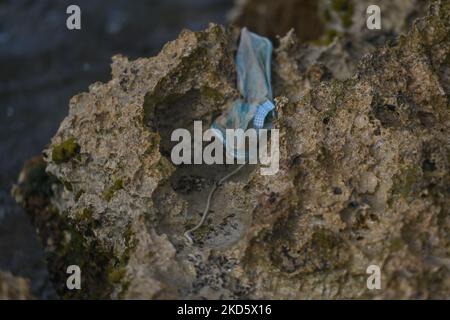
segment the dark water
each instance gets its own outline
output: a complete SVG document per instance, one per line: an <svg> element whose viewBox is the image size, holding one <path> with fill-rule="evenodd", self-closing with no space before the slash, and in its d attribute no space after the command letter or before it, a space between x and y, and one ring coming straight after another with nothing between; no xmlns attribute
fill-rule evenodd
<svg viewBox="0 0 450 320"><path fill-rule="evenodd" d="M56 298L55 294L49 282L41 247L38 242L34 230L23 211L15 205L10 195L10 190L24 162L31 157L40 153L57 129L60 122L68 112L68 101L73 95L86 90L89 84L98 81L107 81L110 77L110 57L119 52L132 58L156 55L165 42L176 38L182 28L197 30L205 28L209 22L225 23L227 13L232 6L232 0L88 0L67 1L63 0L0 0L0 268L30 279L33 293L39 298ZM82 31L69 31L66 27L66 7L71 4L78 4L82 11Z"/></svg>

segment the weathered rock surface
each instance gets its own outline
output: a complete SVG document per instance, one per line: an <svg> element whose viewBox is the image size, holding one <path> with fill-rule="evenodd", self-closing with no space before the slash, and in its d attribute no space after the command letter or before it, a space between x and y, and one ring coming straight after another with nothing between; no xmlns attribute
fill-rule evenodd
<svg viewBox="0 0 450 320"><path fill-rule="evenodd" d="M367 10L368 6L375 3L368 0L287 0L280 1L259 0L238 0L230 15L230 22L239 26L245 26L275 40L278 36L282 36L292 29L296 31L298 40L302 42L331 41L336 35L350 34L367 42L378 42L407 31L414 19L423 15L426 11L427 1L415 0L383 0L376 3L380 8L382 13L382 29L374 32L366 27Z"/></svg>
<svg viewBox="0 0 450 320"><path fill-rule="evenodd" d="M30 290L28 281L23 278L19 277L14 277L10 272L4 272L0 271L0 300L24 300L33 298Z"/></svg>
<svg viewBox="0 0 450 320"><path fill-rule="evenodd" d="M366 0L287 0L280 1L262 0L238 0L230 15L230 22L235 25L243 27L248 27L258 33L269 37L275 42L290 31L295 33L291 35L300 43L310 43L322 45L320 49L316 47L311 53L311 47L305 46L302 59L309 56L315 60L325 64L337 79L344 80L353 75L359 61L363 55L373 52L375 48L388 41L394 41L398 35L409 30L414 19L423 16L426 12L427 1L415 0L391 0L379 1L375 3L381 8L382 24L381 30L369 30L366 25L367 16L366 10L374 1Z"/></svg>
<svg viewBox="0 0 450 320"><path fill-rule="evenodd" d="M339 59L339 42L332 43L327 50L335 50L335 55L320 55L323 49L301 45L292 32L283 38L275 53L273 68L278 119L276 125L280 130L280 170L275 176L261 176L257 167L249 167L219 189L215 196L206 224L194 234L195 242L191 247L185 240L182 233L198 221L212 183L235 167L199 165L175 167L170 161L170 134L174 128L192 128L194 119L208 124L238 96L233 58L239 32L212 25L204 32L183 32L177 40L166 45L157 57L132 61L120 56L113 58L111 82L93 84L88 91L71 99L69 112L42 158L33 159L24 167L14 194L32 218L46 247L51 274L60 294L67 298L252 298L287 299L306 298L448 298L450 294L450 216L450 1L434 1L425 18L417 20L408 34L364 57L353 76L338 77L354 60ZM66 266L78 264L83 271L83 289L75 292L65 290ZM371 291L366 288L366 269L371 264L380 265L382 272L382 290Z"/></svg>

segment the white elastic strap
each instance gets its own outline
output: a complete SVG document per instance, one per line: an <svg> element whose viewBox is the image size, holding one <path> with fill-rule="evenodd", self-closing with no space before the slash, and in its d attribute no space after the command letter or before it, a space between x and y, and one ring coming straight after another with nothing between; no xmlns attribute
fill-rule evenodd
<svg viewBox="0 0 450 320"><path fill-rule="evenodd" d="M184 233L185 238L188 240L189 244L193 244L193 239L192 241L191 233L201 227L206 219L207 215L209 211L212 197L215 191L217 190L218 186L222 185L223 183L234 175L242 168L246 165L242 164L236 169L227 175L222 178L218 183L215 183L208 196L205 208L201 219L199 223L194 227L188 230Z"/></svg>

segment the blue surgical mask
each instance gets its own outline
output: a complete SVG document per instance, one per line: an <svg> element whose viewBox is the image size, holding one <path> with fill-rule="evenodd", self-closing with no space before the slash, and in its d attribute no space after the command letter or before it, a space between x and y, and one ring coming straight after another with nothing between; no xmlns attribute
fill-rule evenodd
<svg viewBox="0 0 450 320"><path fill-rule="evenodd" d="M241 32L240 42L236 58L237 76L237 86L243 98L233 102L229 109L217 118L212 124L212 128L217 138L227 147L226 134L226 129L240 129L245 130L251 127L258 129L264 128L269 130L272 126L272 120L275 116L271 83L271 59L273 47L270 40L250 32L247 28L243 28ZM241 150L233 150L232 157L239 159L248 157L245 149ZM231 148L227 148L228 153Z"/></svg>

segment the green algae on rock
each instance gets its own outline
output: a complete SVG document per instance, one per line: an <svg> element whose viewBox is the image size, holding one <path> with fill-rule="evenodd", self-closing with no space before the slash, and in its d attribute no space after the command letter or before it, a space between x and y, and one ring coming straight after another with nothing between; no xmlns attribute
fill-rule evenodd
<svg viewBox="0 0 450 320"><path fill-rule="evenodd" d="M80 151L80 147L74 138L70 138L55 146L54 147L52 151L52 160L56 163L62 163L67 162L77 155Z"/></svg>

